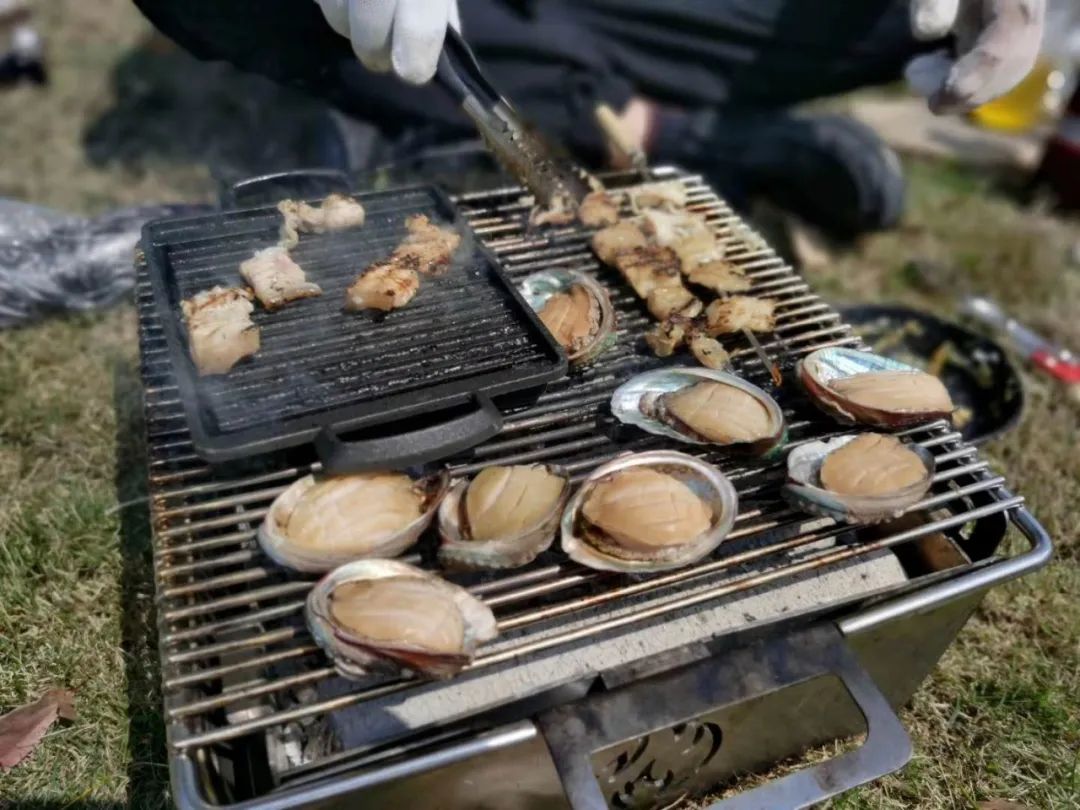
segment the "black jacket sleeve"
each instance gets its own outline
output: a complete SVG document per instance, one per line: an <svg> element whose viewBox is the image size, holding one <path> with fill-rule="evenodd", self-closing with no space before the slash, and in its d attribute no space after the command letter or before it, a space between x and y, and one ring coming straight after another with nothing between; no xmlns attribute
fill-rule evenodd
<svg viewBox="0 0 1080 810"><path fill-rule="evenodd" d="M244 70L264 75L279 82L312 88L336 72L341 61L354 59L349 42L330 28L316 2L300 0L135 0L135 4L160 31L200 59L227 61Z"/></svg>

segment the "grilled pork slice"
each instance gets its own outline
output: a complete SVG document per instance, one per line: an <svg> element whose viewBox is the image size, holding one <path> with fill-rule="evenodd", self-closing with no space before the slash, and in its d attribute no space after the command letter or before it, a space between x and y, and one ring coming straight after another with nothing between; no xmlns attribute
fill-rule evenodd
<svg viewBox="0 0 1080 810"><path fill-rule="evenodd" d="M677 349L683 345L687 331L687 325L686 320L678 316L672 316L656 325L644 335L646 343L657 357L667 357L672 355Z"/></svg>
<svg viewBox="0 0 1080 810"><path fill-rule="evenodd" d="M647 307L654 318L661 321L677 314L690 318L696 317L704 307L703 303L680 283L669 286L657 287L651 291L647 299Z"/></svg>
<svg viewBox="0 0 1080 810"><path fill-rule="evenodd" d="M686 273L688 281L708 288L718 293L741 292L751 289L752 284L739 267L723 259L715 259L697 265Z"/></svg>
<svg viewBox="0 0 1080 810"><path fill-rule="evenodd" d="M571 195L564 193L556 193L548 206L538 205L534 206L530 212L528 220L529 226L535 228L552 225L557 226L569 225L576 219L578 207Z"/></svg>
<svg viewBox="0 0 1080 810"><path fill-rule="evenodd" d="M287 249L295 246L299 240L299 232L322 233L363 226L366 214L362 204L348 196L334 193L325 198L317 207L302 201L284 200L277 205L283 216L283 222L281 226L279 244Z"/></svg>
<svg viewBox="0 0 1080 810"><path fill-rule="evenodd" d="M435 276L442 275L449 267L452 255L461 242L460 234L449 228L443 228L431 223L427 216L420 213L407 218L406 224L409 234L393 253L392 260L409 266L422 274Z"/></svg>
<svg viewBox="0 0 1080 810"><path fill-rule="evenodd" d="M643 215L642 229L656 244L672 248L679 257L683 272L688 272L700 264L722 256L724 251L713 230L702 216L686 211L672 211L650 210Z"/></svg>
<svg viewBox="0 0 1080 810"><path fill-rule="evenodd" d="M650 183L641 185L628 191L631 206L634 211L641 211L647 209L663 209L674 210L686 208L687 200L687 189L681 182L676 180Z"/></svg>
<svg viewBox="0 0 1080 810"><path fill-rule="evenodd" d="M252 294L246 289L216 286L180 303L187 327L190 353L200 376L226 373L240 360L257 352L260 347L259 328L251 321L250 316L253 311Z"/></svg>
<svg viewBox="0 0 1080 810"><path fill-rule="evenodd" d="M581 224L587 227L601 227L615 225L619 220L618 204L616 198L604 191L595 191L585 196L577 211L577 217Z"/></svg>
<svg viewBox="0 0 1080 810"><path fill-rule="evenodd" d="M388 260L370 265L346 291L346 309L352 311L367 309L388 311L402 307L409 303L417 293L419 286L419 277L413 268L392 258Z"/></svg>
<svg viewBox="0 0 1080 810"><path fill-rule="evenodd" d="M694 333L687 342L690 350L695 359L703 366L711 369L722 370L727 367L730 362L730 356L720 343L715 339L699 333Z"/></svg>
<svg viewBox="0 0 1080 810"><path fill-rule="evenodd" d="M615 258L614 264L617 269L631 285L638 296L644 300L648 300L650 293L658 287L682 286L678 257L670 248L649 245L620 252Z"/></svg>
<svg viewBox="0 0 1080 810"><path fill-rule="evenodd" d="M592 239L592 249L601 261L612 266L620 252L638 248L644 248L648 243L648 239L636 221L625 220L596 232Z"/></svg>
<svg viewBox="0 0 1080 810"><path fill-rule="evenodd" d="M291 301L308 297L321 295L322 291L318 285L307 282L305 273L291 258L286 248L281 245L257 251L252 257L241 264L239 270L242 277L253 289L255 295L266 309L274 310Z"/></svg>
<svg viewBox="0 0 1080 810"><path fill-rule="evenodd" d="M769 332L775 329L775 313L776 302L771 299L735 295L730 297L713 301L706 310L706 331L709 336L739 332L745 328L755 332Z"/></svg>

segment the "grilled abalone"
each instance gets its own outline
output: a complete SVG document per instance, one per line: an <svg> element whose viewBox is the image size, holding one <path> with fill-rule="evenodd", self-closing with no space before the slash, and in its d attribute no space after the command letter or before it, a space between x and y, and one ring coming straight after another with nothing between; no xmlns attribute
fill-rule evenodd
<svg viewBox="0 0 1080 810"><path fill-rule="evenodd" d="M799 363L798 376L810 397L822 409L843 421L890 428L909 426L949 417L954 407L948 392L939 379L911 366L872 353L845 348L832 347L813 352Z"/></svg>
<svg viewBox="0 0 1080 810"><path fill-rule="evenodd" d="M562 548L574 561L602 570L641 572L666 570L695 562L713 550L729 533L737 508L737 496L729 481L715 468L689 455L663 451L621 457L598 469L584 483L562 516Z"/></svg>
<svg viewBox="0 0 1080 810"><path fill-rule="evenodd" d="M606 290L588 276L572 271L543 271L529 276L521 283L522 294L558 343L565 349L569 360L574 365L581 365L591 361L612 344L615 333L615 314Z"/></svg>
<svg viewBox="0 0 1080 810"><path fill-rule="evenodd" d="M489 608L463 589L418 568L394 560L362 560L334 570L315 586L307 598L306 617L311 633L342 675L355 679L371 673L410 671L429 677L446 677L457 672L471 660L478 645L497 636L496 622Z"/></svg>
<svg viewBox="0 0 1080 810"><path fill-rule="evenodd" d="M439 525L442 542L439 551L440 563L451 568L510 568L527 564L548 547L553 539L569 489L568 479L562 471L543 465L516 465L484 468L471 482L459 481L452 486L439 508Z"/></svg>
<svg viewBox="0 0 1080 810"><path fill-rule="evenodd" d="M590 342L598 330L600 321L600 309L598 301L581 284L574 284L565 292L558 292L549 297L539 312L540 319L559 343L570 355L574 355Z"/></svg>
<svg viewBox="0 0 1080 810"><path fill-rule="evenodd" d="M784 494L804 509L851 523L875 523L896 517L924 496L931 484L934 470L934 458L919 445L909 445L890 435L868 433L804 445L791 452L788 459L788 481Z"/></svg>
<svg viewBox="0 0 1080 810"><path fill-rule="evenodd" d="M412 545L429 523L447 487L446 473L415 480L404 473L371 472L322 478L307 476L297 481L276 498L258 532L258 540L264 551L278 563L303 572L323 572L347 562L363 558L396 556Z"/></svg>
<svg viewBox="0 0 1080 810"><path fill-rule="evenodd" d="M621 421L659 435L665 435L690 444L717 444L756 455L768 454L782 444L787 429L781 409L768 394L737 376L707 369L687 368L669 368L639 374L615 390L611 402L612 413Z"/></svg>

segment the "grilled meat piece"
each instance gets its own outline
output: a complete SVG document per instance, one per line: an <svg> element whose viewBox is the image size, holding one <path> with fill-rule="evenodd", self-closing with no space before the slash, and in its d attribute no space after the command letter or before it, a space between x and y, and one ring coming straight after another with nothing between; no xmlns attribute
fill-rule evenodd
<svg viewBox="0 0 1080 810"><path fill-rule="evenodd" d="M715 259L697 265L686 274L688 281L708 288L718 293L741 292L751 289L752 284L741 269L732 263L722 259Z"/></svg>
<svg viewBox="0 0 1080 810"><path fill-rule="evenodd" d="M614 225L619 222L618 201L605 191L595 191L585 196L577 212L578 219L585 227L602 227Z"/></svg>
<svg viewBox="0 0 1080 810"><path fill-rule="evenodd" d="M628 191L631 207L636 212L648 209L661 209L676 210L685 208L687 201L687 191L682 182L675 180L643 184Z"/></svg>
<svg viewBox="0 0 1080 810"><path fill-rule="evenodd" d="M688 341L689 349L697 361L704 367L717 370L722 370L730 364L730 356L720 343L715 339L699 333L694 333Z"/></svg>
<svg viewBox="0 0 1080 810"><path fill-rule="evenodd" d="M684 211L671 212L656 210L649 210L643 216L642 229L656 244L672 248L680 259L683 272L688 272L700 264L722 256L723 248L713 230L702 216Z"/></svg>
<svg viewBox="0 0 1080 810"><path fill-rule="evenodd" d="M317 207L302 201L284 200L277 205L283 216L283 222L281 226L279 244L287 249L295 246L299 240L299 233L322 233L363 226L365 219L365 211L361 203L347 196L335 193L328 196Z"/></svg>
<svg viewBox="0 0 1080 810"><path fill-rule="evenodd" d="M530 227L541 227L551 225L561 226L571 224L577 216L578 206L573 198L566 194L558 194L553 198L550 206L545 207L537 204L530 212L528 223Z"/></svg>
<svg viewBox="0 0 1080 810"><path fill-rule="evenodd" d="M656 288L682 285L678 258L670 248L648 245L620 252L615 258L614 265L630 284L641 299L647 300L651 292Z"/></svg>
<svg viewBox="0 0 1080 810"><path fill-rule="evenodd" d="M322 291L318 285L307 282L305 273L291 258L286 248L279 245L258 251L249 259L240 264L239 272L244 279L253 289L255 295L265 308L272 311L291 301L303 298L321 295Z"/></svg>
<svg viewBox="0 0 1080 810"><path fill-rule="evenodd" d="M259 328L251 321L250 316L254 309L251 292L245 289L216 286L180 303L187 327L189 350L198 372L201 376L226 373L240 360L257 352L261 346Z"/></svg>
<svg viewBox="0 0 1080 810"><path fill-rule="evenodd" d="M648 239L636 221L626 220L605 228L595 233L592 239L592 249L601 261L612 266L620 252L638 248L644 248L648 243Z"/></svg>
<svg viewBox="0 0 1080 810"><path fill-rule="evenodd" d="M419 289L419 277L414 269L393 258L371 265L360 275L346 291L346 309L352 311L367 309L388 311L402 307L411 301Z"/></svg>
<svg viewBox="0 0 1080 810"><path fill-rule="evenodd" d="M745 328L755 332L769 332L775 330L775 300L736 295L730 297L713 301L706 310L706 331L709 336L739 332Z"/></svg>
<svg viewBox="0 0 1080 810"><path fill-rule="evenodd" d="M644 335L646 343L657 357L669 357L683 344L686 336L687 327L685 319L678 316L674 316L657 324Z"/></svg>
<svg viewBox="0 0 1080 810"><path fill-rule="evenodd" d="M681 284L654 288L649 294L647 300L647 307L655 319L662 321L677 314L690 318L697 316L703 308L702 302Z"/></svg>
<svg viewBox="0 0 1080 810"><path fill-rule="evenodd" d="M395 250L391 260L411 267L422 274L436 276L441 275L449 269L451 257L461 242L461 235L452 229L440 227L434 224L423 213L407 217L406 224L409 234Z"/></svg>

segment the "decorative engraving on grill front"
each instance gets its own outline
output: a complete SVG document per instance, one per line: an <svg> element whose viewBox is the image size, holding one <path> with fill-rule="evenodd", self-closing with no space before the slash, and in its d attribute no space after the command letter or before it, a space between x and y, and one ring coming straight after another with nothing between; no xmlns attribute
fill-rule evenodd
<svg viewBox="0 0 1080 810"><path fill-rule="evenodd" d="M619 810L672 806L690 794L695 778L715 756L722 745L723 733L719 725L713 722L692 720L636 738L610 750L612 755L597 775L607 794L609 806Z"/></svg>

